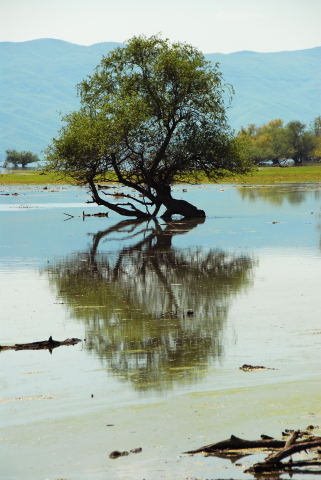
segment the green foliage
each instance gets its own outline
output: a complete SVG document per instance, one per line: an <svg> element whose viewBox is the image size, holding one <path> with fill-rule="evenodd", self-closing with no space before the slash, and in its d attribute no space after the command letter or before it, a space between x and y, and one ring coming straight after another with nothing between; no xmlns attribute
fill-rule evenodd
<svg viewBox="0 0 321 480"><path fill-rule="evenodd" d="M28 164L32 163L37 162L40 160L38 156L29 151L21 151L21 152L14 150L6 150L6 158L4 164L5 167L9 166L18 167L20 164L22 168L26 167Z"/></svg>
<svg viewBox="0 0 321 480"><path fill-rule="evenodd" d="M106 155L106 149L110 131L105 127L108 127L108 122L104 122L103 116L92 116L87 114L83 108L79 112L75 112L65 117L66 126L62 129L58 138L54 139L52 144L47 151L47 159L49 162L46 169L51 172L61 172L65 173L76 181L81 184L85 184L89 178L94 178L99 175L104 175L110 168L110 163Z"/></svg>
<svg viewBox="0 0 321 480"><path fill-rule="evenodd" d="M293 157L296 163L299 164L306 160L311 158L314 147L314 136L312 132L306 131L306 126L302 123L298 121L295 121L288 123L287 128L289 142L292 147L293 151Z"/></svg>
<svg viewBox="0 0 321 480"><path fill-rule="evenodd" d="M321 137L321 116L319 116L315 118L312 125L312 130L313 134L317 137Z"/></svg>
<svg viewBox="0 0 321 480"><path fill-rule="evenodd" d="M257 162L268 159L273 160L279 160L280 158L287 157L290 149L289 146L286 131L284 128L282 120L278 119L271 121L265 125L258 127L252 124L247 129L242 129L239 135L244 141L247 140L251 156L255 162Z"/></svg>
<svg viewBox="0 0 321 480"><path fill-rule="evenodd" d="M224 86L218 66L207 62L201 52L189 45L178 43L172 44L167 40L154 36L149 38L135 36L125 47L116 49L103 58L93 75L82 82L78 87L82 105L81 109L65 118L66 124L48 150L49 169L63 171L82 183L89 183L98 203L99 199L93 183L97 176L110 180L115 174L119 182L136 190L159 209L161 190L170 186L176 176L187 172L203 170L208 176L218 176L227 170L244 173L250 168L247 157L241 151L241 142L234 140L226 122L224 98L228 89Z"/></svg>
<svg viewBox="0 0 321 480"><path fill-rule="evenodd" d="M53 168L62 169L76 175L79 171L79 181L86 181L86 177L109 172L112 168L126 171L126 178L146 185L162 182L170 183L177 173L201 167L212 172L214 167L238 168L229 157L231 137L226 124L224 104L222 100L224 89L218 68L207 63L202 54L189 45L179 44L170 45L168 41L155 37L148 38L136 37L131 40L125 48L118 48L104 58L94 74L78 86L83 106L79 112L66 117L66 125L58 139L54 140L50 153Z"/></svg>
<svg viewBox="0 0 321 480"><path fill-rule="evenodd" d="M284 158L293 158L296 164L301 164L305 161L321 158L318 139L321 135L321 120L318 116L313 123L311 128L307 129L306 125L298 121L292 121L285 125L281 119L273 120L264 125L258 127L252 124L240 131L238 137L248 144L249 156L257 163L264 160L271 160L275 163Z"/></svg>

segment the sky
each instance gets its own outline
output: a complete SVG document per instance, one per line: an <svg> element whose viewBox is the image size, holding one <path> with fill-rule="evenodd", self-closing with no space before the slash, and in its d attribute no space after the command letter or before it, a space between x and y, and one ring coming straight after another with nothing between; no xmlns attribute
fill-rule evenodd
<svg viewBox="0 0 321 480"><path fill-rule="evenodd" d="M204 53L215 52L231 52L243 50L268 51L295 50L321 46L321 0L95 0L0 0L0 41L24 41L39 38L56 38L83 45L87 45L108 41L124 42L134 35L142 34L146 35L161 34L173 41L181 41L189 43L201 49Z"/></svg>

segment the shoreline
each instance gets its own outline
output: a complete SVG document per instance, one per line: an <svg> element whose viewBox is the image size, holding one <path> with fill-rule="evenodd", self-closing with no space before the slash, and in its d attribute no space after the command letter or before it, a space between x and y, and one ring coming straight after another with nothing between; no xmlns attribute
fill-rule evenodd
<svg viewBox="0 0 321 480"><path fill-rule="evenodd" d="M211 181L201 175L199 176L198 181L192 181L186 173L176 184L224 184L247 185L269 185L299 183L321 183L321 165L314 165L312 166L306 166L282 168L272 167L262 167L251 173L246 175L231 175L217 179L217 181ZM4 186L17 185L77 185L72 179L64 178L61 175L52 173L44 173L40 171L19 171L12 173L0 174L0 188Z"/></svg>

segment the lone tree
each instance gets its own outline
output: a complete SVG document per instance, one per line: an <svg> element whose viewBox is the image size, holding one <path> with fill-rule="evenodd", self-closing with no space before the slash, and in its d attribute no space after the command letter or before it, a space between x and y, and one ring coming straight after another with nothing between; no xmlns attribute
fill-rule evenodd
<svg viewBox="0 0 321 480"><path fill-rule="evenodd" d="M218 66L206 61L202 53L190 45L170 42L156 36L148 37L133 37L124 48L117 48L103 58L93 74L78 86L81 102L81 109L65 117L66 124L48 149L48 169L68 174L81 184L89 185L94 201L122 215L139 218L151 218L157 215L161 207L166 207L162 218L169 219L176 213L186 217L204 217L205 213L186 201L174 199L171 194L171 185L180 175L188 173L190 179L196 179L200 171L209 176L217 178L227 171L243 173L249 169L247 158L243 155L226 122L224 99L227 95ZM116 181L128 188L121 201L113 202L110 196L97 188L96 181Z"/></svg>
<svg viewBox="0 0 321 480"><path fill-rule="evenodd" d="M35 154L29 151L21 151L21 152L14 150L6 150L6 158L4 162L4 167L11 165L17 168L19 164L23 168L25 168L28 164L32 163L37 162L39 161L39 157Z"/></svg>

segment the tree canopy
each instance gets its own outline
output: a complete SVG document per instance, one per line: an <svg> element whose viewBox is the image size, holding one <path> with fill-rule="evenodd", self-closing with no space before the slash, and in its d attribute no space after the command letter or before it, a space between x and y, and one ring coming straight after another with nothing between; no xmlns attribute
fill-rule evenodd
<svg viewBox="0 0 321 480"><path fill-rule="evenodd" d="M29 151L21 151L21 152L14 150L6 150L6 158L4 164L5 167L11 165L17 168L19 164L22 168L26 167L28 164L32 163L37 162L39 161L39 157L35 154Z"/></svg>
<svg viewBox="0 0 321 480"><path fill-rule="evenodd" d="M229 90L223 83L221 74L217 65L207 62L201 52L189 45L180 43L172 44L167 40L154 36L149 38L133 37L125 47L117 48L103 58L93 74L83 81L78 87L81 100L81 109L67 116L59 137L53 140L48 155L50 169L66 172L79 182L90 186L94 201L124 215L135 217L155 217L162 205L166 209L165 218L177 213L185 217L204 216L204 212L185 201L172 199L171 186L175 178L187 172L194 177L201 170L208 175L217 177L226 171L245 172L250 168L246 156L241 154L238 142L234 139L226 122L225 103ZM126 202L114 204L96 188L96 180L114 180L134 191L127 193Z"/></svg>

